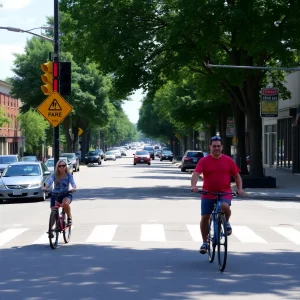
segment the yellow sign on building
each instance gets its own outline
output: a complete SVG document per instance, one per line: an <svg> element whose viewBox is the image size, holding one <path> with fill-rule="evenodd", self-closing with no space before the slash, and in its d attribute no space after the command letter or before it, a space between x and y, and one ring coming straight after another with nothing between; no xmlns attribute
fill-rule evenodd
<svg viewBox="0 0 300 300"><path fill-rule="evenodd" d="M37 108L38 111L50 122L53 127L55 127L61 123L71 112L73 108L58 92L54 91L51 95L44 100Z"/></svg>

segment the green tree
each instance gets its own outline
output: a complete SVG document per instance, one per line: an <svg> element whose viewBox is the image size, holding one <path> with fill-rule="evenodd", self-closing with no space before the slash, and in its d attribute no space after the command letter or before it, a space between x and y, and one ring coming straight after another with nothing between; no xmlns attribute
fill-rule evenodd
<svg viewBox="0 0 300 300"><path fill-rule="evenodd" d="M20 122L20 126L22 134L25 138L26 144L25 142L26 151L29 152L35 152L36 148L42 144L44 139L45 130L49 127L49 123L46 121L44 119L41 115L33 110L30 110L25 113L23 113L19 114L18 119Z"/></svg>
<svg viewBox="0 0 300 300"><path fill-rule="evenodd" d="M1 127L6 124L9 124L10 123L10 119L9 118L5 116L5 112L0 108L0 127Z"/></svg>
<svg viewBox="0 0 300 300"><path fill-rule="evenodd" d="M263 176L261 145L260 90L266 80L266 70L255 70L209 69L205 63L257 66L294 66L298 61L297 51L300 47L300 38L298 13L300 6L300 1L266 0L237 1L171 0L159 1L121 0L116 3L109 0L76 2L72 0L61 0L61 7L65 13L69 14L68 22L62 25L79 57L89 57L100 62L104 70L114 73L115 89L123 95L142 86L157 89L165 79L172 79L177 76L178 69L183 66L187 67L195 74L202 73L209 76L225 90L238 107L248 117L251 160L251 176ZM283 76L279 72L271 76L276 86L281 88L282 96L285 91L281 83Z"/></svg>

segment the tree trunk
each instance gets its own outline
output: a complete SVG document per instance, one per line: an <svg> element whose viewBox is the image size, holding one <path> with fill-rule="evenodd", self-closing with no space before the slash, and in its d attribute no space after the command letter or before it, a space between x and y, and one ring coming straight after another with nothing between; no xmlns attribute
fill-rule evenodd
<svg viewBox="0 0 300 300"><path fill-rule="evenodd" d="M69 133L70 125L70 119L69 117L64 120L63 125L65 136L67 144L67 147L66 152L73 152L72 150L72 146L73 142L71 138Z"/></svg>
<svg viewBox="0 0 300 300"><path fill-rule="evenodd" d="M239 167L242 175L248 175L248 172L246 160L246 154L245 133L245 115L234 100L233 99L231 104L235 123L235 131L237 140L236 151L237 149L236 162Z"/></svg>
<svg viewBox="0 0 300 300"><path fill-rule="evenodd" d="M220 128L220 136L222 137L223 145L223 153L229 156L231 156L231 139L230 137L226 137L226 133L227 119L228 115L226 111L225 111L220 114L219 126Z"/></svg>

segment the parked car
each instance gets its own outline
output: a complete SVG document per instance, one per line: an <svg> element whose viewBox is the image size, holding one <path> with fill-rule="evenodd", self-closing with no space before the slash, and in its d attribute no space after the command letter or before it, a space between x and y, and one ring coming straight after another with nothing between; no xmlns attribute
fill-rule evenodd
<svg viewBox="0 0 300 300"><path fill-rule="evenodd" d="M70 160L66 157L59 157L59 160L61 160L65 161L68 167L69 172L72 174L73 174L73 165ZM49 158L46 163L46 165L49 171L52 173L54 172L54 158Z"/></svg>
<svg viewBox="0 0 300 300"><path fill-rule="evenodd" d="M104 161L111 160L116 161L116 153L112 151L107 151L104 155Z"/></svg>
<svg viewBox="0 0 300 300"><path fill-rule="evenodd" d="M35 156L23 156L21 160L22 161L27 162L25 161L30 162L38 162L39 161L37 157Z"/></svg>
<svg viewBox="0 0 300 300"><path fill-rule="evenodd" d="M110 150L115 153L116 157L117 158L121 158L122 156L121 151L118 149L112 149L114 150Z"/></svg>
<svg viewBox="0 0 300 300"><path fill-rule="evenodd" d="M134 165L142 163L140 164L146 164L151 165L151 161L150 154L148 151L143 150L141 151L136 151L136 153L134 155L134 161L133 163Z"/></svg>
<svg viewBox="0 0 300 300"><path fill-rule="evenodd" d="M45 200L47 194L48 197L52 190L52 186L43 193L42 188L47 181L51 174L46 165L42 162L15 162L8 165L4 171L0 179L0 199L1 203L4 199L15 199L32 198L36 198L41 200Z"/></svg>
<svg viewBox="0 0 300 300"><path fill-rule="evenodd" d="M167 160L172 161L173 159L173 153L171 151L167 150L162 150L162 151L159 157L160 157L160 161Z"/></svg>
<svg viewBox="0 0 300 300"><path fill-rule="evenodd" d="M101 157L101 159L104 159L104 151L102 149L98 149L95 151L98 151Z"/></svg>
<svg viewBox="0 0 300 300"><path fill-rule="evenodd" d="M150 158L154 160L155 159L154 150L152 146L144 146L143 150L148 151L150 155Z"/></svg>
<svg viewBox="0 0 300 300"><path fill-rule="evenodd" d="M61 153L62 158L63 157L67 157L71 162L73 166L73 169L75 172L80 171L80 161L78 157L77 157L75 153Z"/></svg>
<svg viewBox="0 0 300 300"><path fill-rule="evenodd" d="M17 162L21 161L21 159L19 155L0 155L0 172L1 174L4 170L10 163Z"/></svg>
<svg viewBox="0 0 300 300"><path fill-rule="evenodd" d="M181 167L181 171L184 172L188 169L195 169L196 166L198 162L204 155L202 151L191 150L187 150L184 155L182 159Z"/></svg>
<svg viewBox="0 0 300 300"><path fill-rule="evenodd" d="M93 164L98 163L96 164L101 165L101 156L98 151L94 150L90 151L86 154L85 159L85 163L86 165L91 164Z"/></svg>

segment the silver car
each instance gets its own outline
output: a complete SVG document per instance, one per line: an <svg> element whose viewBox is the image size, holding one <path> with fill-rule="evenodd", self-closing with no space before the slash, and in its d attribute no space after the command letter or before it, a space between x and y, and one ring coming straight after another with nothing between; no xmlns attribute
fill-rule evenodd
<svg viewBox="0 0 300 300"><path fill-rule="evenodd" d="M35 198L43 200L51 193L52 188L50 188L44 193L42 190L42 188L47 181L51 173L43 162L15 162L7 166L2 175L0 179L0 203L5 199L9 200L14 199L31 198Z"/></svg>
<svg viewBox="0 0 300 300"><path fill-rule="evenodd" d="M65 161L68 167L69 172L73 175L73 165L71 161L66 157L59 157L59 160L61 160ZM45 163L50 172L53 173L54 171L54 158L49 158L46 163Z"/></svg>
<svg viewBox="0 0 300 300"><path fill-rule="evenodd" d="M2 173L7 166L11 163L21 161L20 157L18 156L20 155L0 155L0 173Z"/></svg>

